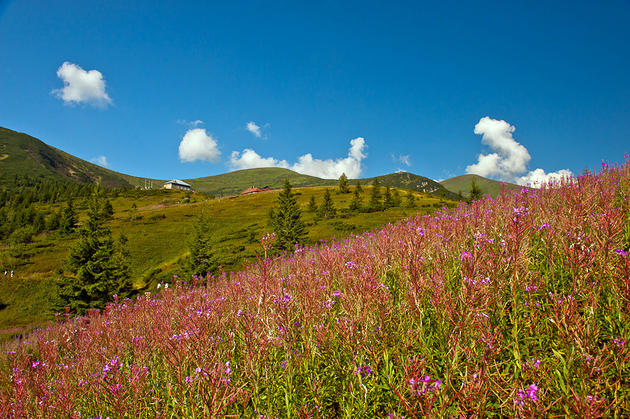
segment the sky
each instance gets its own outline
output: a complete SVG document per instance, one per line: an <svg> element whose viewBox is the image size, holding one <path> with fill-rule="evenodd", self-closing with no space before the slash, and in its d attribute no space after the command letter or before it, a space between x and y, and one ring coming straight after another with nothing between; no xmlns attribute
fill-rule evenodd
<svg viewBox="0 0 630 419"><path fill-rule="evenodd" d="M325 1L311 2L76 1L0 0L0 126L26 133L67 152L119 172L147 178L188 179L252 167L278 166L321 177L336 178L344 171L350 178L377 176L402 170L439 180L467 173L523 184L576 174L605 162L621 162L630 145L630 1L501 1L381 2Z"/></svg>

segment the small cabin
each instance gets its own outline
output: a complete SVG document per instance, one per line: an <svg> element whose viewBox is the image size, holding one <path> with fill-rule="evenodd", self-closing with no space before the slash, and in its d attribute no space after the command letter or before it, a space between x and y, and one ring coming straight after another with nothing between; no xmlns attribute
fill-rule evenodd
<svg viewBox="0 0 630 419"><path fill-rule="evenodd" d="M192 189L191 185L187 184L187 183L180 180L175 179L168 182L167 182L163 185L163 189L175 189L179 190L192 191Z"/></svg>

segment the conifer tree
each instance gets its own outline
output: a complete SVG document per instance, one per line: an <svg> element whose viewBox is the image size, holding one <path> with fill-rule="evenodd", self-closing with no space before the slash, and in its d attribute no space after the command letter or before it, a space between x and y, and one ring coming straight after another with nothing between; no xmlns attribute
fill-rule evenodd
<svg viewBox="0 0 630 419"><path fill-rule="evenodd" d="M308 211L314 213L317 211L318 207L316 203L315 197L314 195L310 198L308 206Z"/></svg>
<svg viewBox="0 0 630 419"><path fill-rule="evenodd" d="M58 229L59 229L60 225L61 217L61 213L60 211L56 211L51 214L46 223L46 229L49 231L54 231Z"/></svg>
<svg viewBox="0 0 630 419"><path fill-rule="evenodd" d="M350 192L348 179L345 173L341 173L343 174L339 177L339 184L338 182L339 191L342 193L348 193Z"/></svg>
<svg viewBox="0 0 630 419"><path fill-rule="evenodd" d="M77 222L77 216L74 210L73 205L73 201L69 200L66 207L63 212L61 218L60 225L60 229L63 234L68 234L72 233L75 229L75 225Z"/></svg>
<svg viewBox="0 0 630 419"><path fill-rule="evenodd" d="M331 218L335 216L336 212L331 196L329 189L326 189L323 199L322 203L318 209L318 216L321 218Z"/></svg>
<svg viewBox="0 0 630 419"><path fill-rule="evenodd" d="M101 212L101 217L106 220L111 219L114 213L114 211L111 203L109 200L105 200L102 207Z"/></svg>
<svg viewBox="0 0 630 419"><path fill-rule="evenodd" d="M359 193L362 193L363 191L363 189L362 189L360 180L357 180L356 189Z"/></svg>
<svg viewBox="0 0 630 419"><path fill-rule="evenodd" d="M353 195L353 198L350 204L349 209L352 211L360 211L362 207L362 198L358 188L355 188Z"/></svg>
<svg viewBox="0 0 630 419"><path fill-rule="evenodd" d="M409 190L406 196L407 201L406 206L408 208L415 208L417 207L415 195L410 191Z"/></svg>
<svg viewBox="0 0 630 419"><path fill-rule="evenodd" d="M400 207L401 205L402 199L398 190L396 189L394 189L392 193L393 206L396 207Z"/></svg>
<svg viewBox="0 0 630 419"><path fill-rule="evenodd" d="M481 199L483 196L482 190L481 189L477 184L474 178L473 177L471 184L471 188L469 194L469 198L471 202L474 201Z"/></svg>
<svg viewBox="0 0 630 419"><path fill-rule="evenodd" d="M289 251L293 249L295 244L303 244L306 235L305 226L301 218L301 212L297 203L297 200L291 189L291 185L287 177L285 181L284 190L278 195L277 208L270 210L270 224L276 236L275 247L279 250L285 250Z"/></svg>
<svg viewBox="0 0 630 419"><path fill-rule="evenodd" d="M386 185L384 197L383 202L383 208L386 209L394 207L394 203L390 187L389 185Z"/></svg>
<svg viewBox="0 0 630 419"><path fill-rule="evenodd" d="M381 197L380 188L380 184L377 177L375 178L372 184L371 197L370 195L369 209L372 211L377 211L382 209Z"/></svg>
<svg viewBox="0 0 630 419"><path fill-rule="evenodd" d="M188 265L188 269L191 274L204 277L208 274L214 274L218 267L218 263L214 251L211 238L209 221L203 212L198 218L194 226L193 233L189 239L188 244L190 251L190 256Z"/></svg>
<svg viewBox="0 0 630 419"><path fill-rule="evenodd" d="M108 301L112 299L115 294L122 298L128 296L132 290L129 272L128 254L126 250L126 239L123 235L118 241L114 241L110 232L103 224L103 220L101 215L102 205L98 198L94 196L87 213L87 220L79 230L80 239L70 251L60 276L60 296L64 304L73 311L81 314L91 308L103 309Z"/></svg>

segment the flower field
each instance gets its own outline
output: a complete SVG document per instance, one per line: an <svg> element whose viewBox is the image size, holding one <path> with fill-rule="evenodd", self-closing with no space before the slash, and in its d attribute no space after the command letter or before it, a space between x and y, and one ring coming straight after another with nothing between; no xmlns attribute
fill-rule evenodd
<svg viewBox="0 0 630 419"><path fill-rule="evenodd" d="M272 259L264 257L245 270L207 281L175 282L136 299L110 304L106 312L62 320L22 341L5 344L0 355L0 417L207 417L229 415L249 417L304 417L539 416L621 417L630 412L630 255L630 161L618 167L602 166L600 173L585 173L572 182L512 193L389 225L382 229ZM262 240L265 249L271 237Z"/></svg>

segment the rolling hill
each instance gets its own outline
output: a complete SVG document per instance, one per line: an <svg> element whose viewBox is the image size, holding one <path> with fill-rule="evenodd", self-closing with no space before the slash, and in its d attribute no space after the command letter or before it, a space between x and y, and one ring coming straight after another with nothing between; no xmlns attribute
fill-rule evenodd
<svg viewBox="0 0 630 419"><path fill-rule="evenodd" d="M0 186L10 187L14 177L27 175L48 178L71 180L76 182L98 184L108 187L128 188L144 186L145 180L152 181L154 189L161 187L165 180L141 178L113 171L91 163L48 145L34 137L5 128L0 127ZM296 187L337 186L337 179L324 179L298 173L285 168L270 167L266 168L247 169L211 176L189 179L185 179L196 191L219 197L235 195L252 186L268 186L272 189L278 189L282 187L286 178ZM458 199L457 192L429 178L405 172L377 176L381 185L431 194L438 197L454 200ZM374 178L359 179L363 185L371 184ZM354 185L357 179L349 181Z"/></svg>
<svg viewBox="0 0 630 419"><path fill-rule="evenodd" d="M27 175L55 179L71 180L76 182L98 184L108 187L131 188L133 184L134 177L120 174L76 157L48 145L38 139L23 133L0 127L0 185L10 186L14 177Z"/></svg>
<svg viewBox="0 0 630 419"><path fill-rule="evenodd" d="M489 195L495 198L503 189L508 190L520 190L522 186L510 183L502 182L486 178L478 175L470 174L466 174L447 179L440 182L441 185L456 195L461 192L462 196L467 197L471 187L473 179L481 189L484 195Z"/></svg>

